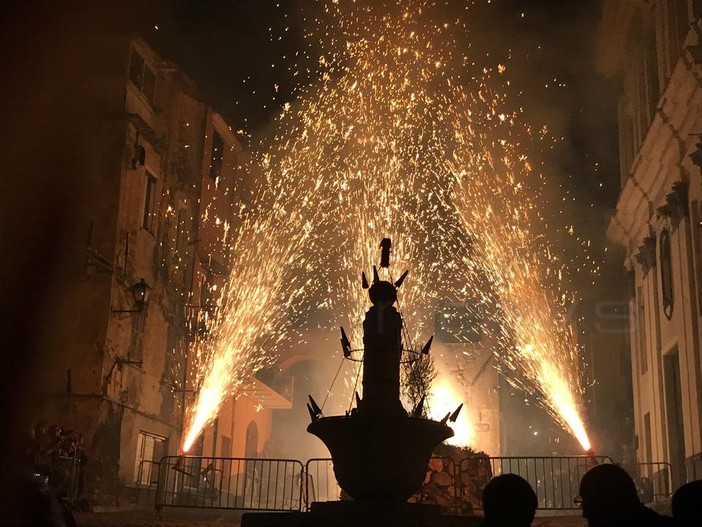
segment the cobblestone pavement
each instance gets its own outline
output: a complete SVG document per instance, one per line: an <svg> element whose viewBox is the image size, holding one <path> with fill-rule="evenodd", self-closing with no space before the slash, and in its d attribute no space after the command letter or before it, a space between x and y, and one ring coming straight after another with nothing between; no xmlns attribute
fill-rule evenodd
<svg viewBox="0 0 702 527"><path fill-rule="evenodd" d="M90 513L76 513L75 516L79 527L239 527L242 512L216 512L212 511L200 512L165 511L160 517L153 509L143 511L106 512ZM581 516L571 516L537 517L531 527L586 527L586 523Z"/></svg>

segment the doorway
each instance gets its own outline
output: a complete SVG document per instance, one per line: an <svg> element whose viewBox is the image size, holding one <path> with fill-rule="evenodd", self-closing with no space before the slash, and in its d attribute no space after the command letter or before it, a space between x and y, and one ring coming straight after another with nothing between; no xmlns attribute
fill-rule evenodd
<svg viewBox="0 0 702 527"><path fill-rule="evenodd" d="M674 489L686 482L685 465L684 426L683 415L683 407L678 349L677 345L667 354L663 358L666 417L666 426L668 437L668 451L672 472L671 476Z"/></svg>

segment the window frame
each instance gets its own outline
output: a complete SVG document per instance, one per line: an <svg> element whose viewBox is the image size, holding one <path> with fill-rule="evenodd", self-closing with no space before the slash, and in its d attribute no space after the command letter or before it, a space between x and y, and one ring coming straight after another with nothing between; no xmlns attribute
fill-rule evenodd
<svg viewBox="0 0 702 527"><path fill-rule="evenodd" d="M151 171L147 170L145 172L145 178L144 197L142 209L142 218L141 225L142 229L146 231L153 236L156 236L157 212L158 179Z"/></svg>
<svg viewBox="0 0 702 527"><path fill-rule="evenodd" d="M135 486L151 486L154 479L154 474L153 469L148 472L143 471L143 462L147 461L151 463L153 468L161 459L154 459L154 455L157 443L161 443L163 448L163 455L167 455L168 451L168 438L142 430L138 430L135 460L134 471L132 482ZM147 445L149 439L151 441L150 458L146 459L145 454L147 450ZM144 478L145 474L152 476ZM158 477L158 469L155 476Z"/></svg>
<svg viewBox="0 0 702 527"><path fill-rule="evenodd" d="M663 229L660 234L659 239L659 248L660 276L662 303L661 304L663 311L667 319L671 321L674 305L674 284L672 264L672 252L670 236L668 229Z"/></svg>
<svg viewBox="0 0 702 527"><path fill-rule="evenodd" d="M158 80L156 72L148 63L144 57L136 48L132 47L130 53L128 73L128 79L138 90L152 107L154 105ZM138 59L139 63L135 68L135 60ZM149 81L147 86L147 79L154 79Z"/></svg>

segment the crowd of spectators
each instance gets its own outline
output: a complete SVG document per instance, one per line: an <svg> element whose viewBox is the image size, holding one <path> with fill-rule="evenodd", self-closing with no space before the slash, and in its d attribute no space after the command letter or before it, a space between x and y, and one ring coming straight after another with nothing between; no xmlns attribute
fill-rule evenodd
<svg viewBox="0 0 702 527"><path fill-rule="evenodd" d="M87 456L83 447L83 441L82 434L72 429L64 429L57 425L50 425L45 421L38 421L33 428L32 433L25 450L26 461L37 470L47 475L51 486L61 495L73 498L77 497L82 490L82 468L87 462Z"/></svg>
<svg viewBox="0 0 702 527"><path fill-rule="evenodd" d="M577 501L582 509L582 515L587 521L589 527L702 527L702 480L692 482L682 486L674 494L672 500L672 517L659 514L641 503L640 497L633 479L622 467L614 464L600 464L590 469L581 479ZM485 518L482 527L531 527L538 504L536 493L526 480L516 474L504 474L491 479L485 488L482 496Z"/></svg>

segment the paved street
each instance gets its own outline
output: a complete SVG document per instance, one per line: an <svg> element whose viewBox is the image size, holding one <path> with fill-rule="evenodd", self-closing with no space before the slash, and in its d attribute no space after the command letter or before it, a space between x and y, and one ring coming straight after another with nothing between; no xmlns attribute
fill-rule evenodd
<svg viewBox="0 0 702 527"><path fill-rule="evenodd" d="M218 527L236 527L240 526L241 511L202 512L166 511L160 515L154 510L141 510L137 511L82 513L74 513L79 527L205 527L209 526Z"/></svg>
<svg viewBox="0 0 702 527"><path fill-rule="evenodd" d="M150 510L146 511L109 512L89 513L76 513L76 517L79 527L216 527L239 527L242 512L238 511L226 512L199 512L165 511L160 518L156 511ZM532 527L585 527L586 524L580 516L555 516L553 517L539 517L533 522Z"/></svg>

